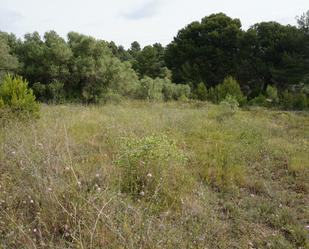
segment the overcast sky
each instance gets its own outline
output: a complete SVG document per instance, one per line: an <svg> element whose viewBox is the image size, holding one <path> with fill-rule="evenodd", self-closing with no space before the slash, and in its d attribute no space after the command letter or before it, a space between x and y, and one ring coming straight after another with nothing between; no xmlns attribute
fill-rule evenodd
<svg viewBox="0 0 309 249"><path fill-rule="evenodd" d="M18 37L22 37L27 32L39 31L42 35L45 31L54 30L65 38L68 31L75 31L110 41L112 40L127 47L135 40L139 42L143 45L151 44L158 42L165 44L169 43L177 33L178 30L193 21L199 20L203 17L212 13L223 12L232 17L240 18L244 29L245 29L257 22L274 20L284 24L296 24L295 17L308 10L309 10L309 0L187 0L83 0L0 0L0 30L15 33Z"/></svg>

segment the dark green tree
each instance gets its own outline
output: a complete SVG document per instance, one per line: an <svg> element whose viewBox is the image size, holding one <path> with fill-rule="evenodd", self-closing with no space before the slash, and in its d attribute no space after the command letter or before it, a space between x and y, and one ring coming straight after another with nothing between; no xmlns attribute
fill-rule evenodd
<svg viewBox="0 0 309 249"><path fill-rule="evenodd" d="M207 82L211 86L220 83L228 75L235 75L239 60L240 42L243 32L241 29L241 23L239 19L233 19L221 13L208 16L203 18L201 22L194 22L178 32L172 43L168 45L165 54L165 61L168 67L172 70L173 76L173 80L178 83L192 82L195 86L200 82Z"/></svg>
<svg viewBox="0 0 309 249"><path fill-rule="evenodd" d="M24 41L18 44L18 46L16 49L16 53L19 59L22 64L21 75L29 81L29 85L32 86L33 83L38 82L48 82L49 79L46 73L44 62L46 59L44 58L45 54L45 45L38 32L31 33L24 35Z"/></svg>
<svg viewBox="0 0 309 249"><path fill-rule="evenodd" d="M155 44L152 46L147 46L142 49L137 55L135 63L133 63L133 67L140 76L141 77L147 76L153 78L159 77L163 78L165 75L166 69L165 71L164 57L163 59L164 53L164 49L161 44Z"/></svg>
<svg viewBox="0 0 309 249"><path fill-rule="evenodd" d="M255 97L262 92L266 92L268 83L282 89L286 88L288 85L297 84L305 77L309 70L309 60L308 39L305 34L295 27L289 25L285 26L275 22L264 22L255 25L249 29L244 37L245 39L242 53L242 61L239 68L238 75L242 82L247 82L251 83L251 88L254 92Z"/></svg>
<svg viewBox="0 0 309 249"><path fill-rule="evenodd" d="M47 79L47 82L51 82L58 81L63 83L68 81L70 76L69 67L69 63L72 56L72 52L71 50L63 38L61 38L55 31L45 32L44 39L44 60L43 62Z"/></svg>
<svg viewBox="0 0 309 249"><path fill-rule="evenodd" d="M6 38L0 35L0 81L6 73L13 73L17 70L19 65L17 57L13 54L11 53L11 49Z"/></svg>

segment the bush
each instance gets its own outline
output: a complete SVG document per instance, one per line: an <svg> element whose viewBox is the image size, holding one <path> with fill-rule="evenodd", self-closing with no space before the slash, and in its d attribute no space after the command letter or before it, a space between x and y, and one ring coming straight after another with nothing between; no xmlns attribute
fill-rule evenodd
<svg viewBox="0 0 309 249"><path fill-rule="evenodd" d="M104 94L103 95L103 96L101 100L101 103L106 103L119 104L122 100L122 96L117 93L114 92L110 90L109 90Z"/></svg>
<svg viewBox="0 0 309 249"><path fill-rule="evenodd" d="M162 92L163 90L164 80L158 78L154 79L153 79L149 77L144 77L144 78L140 80L140 86L138 90L137 91L137 97L141 99L145 99L151 101L161 101L163 100L163 96Z"/></svg>
<svg viewBox="0 0 309 249"><path fill-rule="evenodd" d="M53 82L47 85L47 91L48 99L54 103L60 103L64 101L65 99L64 84L61 82L57 81L53 81Z"/></svg>
<svg viewBox="0 0 309 249"><path fill-rule="evenodd" d="M43 84L39 82L37 82L32 85L33 92L36 97L39 101L43 102L47 101L47 90L46 85Z"/></svg>
<svg viewBox="0 0 309 249"><path fill-rule="evenodd" d="M52 83L46 85L42 84L39 82L34 83L32 87L34 93L38 100L44 102L60 103L64 102L65 98L64 84L61 82L57 81L53 81Z"/></svg>
<svg viewBox="0 0 309 249"><path fill-rule="evenodd" d="M305 93L301 92L297 93L293 93L286 90L283 94L280 100L280 105L281 103L282 107L288 110L303 110L307 108L308 106L308 99Z"/></svg>
<svg viewBox="0 0 309 249"><path fill-rule="evenodd" d="M297 93L294 98L294 103L293 107L298 110L303 110L307 108L308 106L308 100L306 95L305 94L301 92L302 93Z"/></svg>
<svg viewBox="0 0 309 249"><path fill-rule="evenodd" d="M215 103L219 103L223 101L229 96L230 96L236 99L239 104L241 105L245 104L246 100L246 98L243 94L240 88L239 84L233 77L229 76L224 79L223 83L218 85L214 88L210 88L207 95L207 98L211 101Z"/></svg>
<svg viewBox="0 0 309 249"><path fill-rule="evenodd" d="M39 104L35 101L35 97L32 91L28 86L28 82L24 80L20 76L16 76L6 75L4 79L0 85L0 108L7 108L14 112L30 114L34 116L38 116L39 112Z"/></svg>
<svg viewBox="0 0 309 249"><path fill-rule="evenodd" d="M234 111L238 110L239 104L237 100L234 96L228 95L227 95L225 99L222 101L220 103L221 106L225 106L229 108Z"/></svg>
<svg viewBox="0 0 309 249"><path fill-rule="evenodd" d="M175 87L177 85L170 83L166 83L168 84L164 84L163 87L162 91L164 98L165 101L170 101L174 99Z"/></svg>
<svg viewBox="0 0 309 249"><path fill-rule="evenodd" d="M120 167L120 171L121 173L119 181L121 191L130 195L135 199L142 199L153 203L158 208L162 208L179 203L181 198L180 196L190 185L190 177L185 169L186 157L182 151L177 146L175 142L164 135L153 135L138 139L124 139L124 147L122 150L117 163Z"/></svg>
<svg viewBox="0 0 309 249"><path fill-rule="evenodd" d="M252 105L256 106L260 106L269 107L277 105L279 102L278 92L277 88L270 85L268 85L266 90L265 95L261 94L249 101L251 102L248 102Z"/></svg>
<svg viewBox="0 0 309 249"><path fill-rule="evenodd" d="M217 101L220 102L225 99L228 95L232 96L237 100L240 105L244 104L245 100L245 98L240 88L240 86L239 84L233 77L229 76L224 79L223 83L217 86L216 87L215 91L217 96Z"/></svg>
<svg viewBox="0 0 309 249"><path fill-rule="evenodd" d="M249 101L249 104L255 106L266 106L266 101L267 103L266 97L263 95L262 94L258 95L258 96L254 98Z"/></svg>
<svg viewBox="0 0 309 249"><path fill-rule="evenodd" d="M269 101L269 102L266 103L273 103L271 104L275 105L277 104L279 100L278 95L278 91L276 87L274 86L268 85L266 91L266 96Z"/></svg>
<svg viewBox="0 0 309 249"><path fill-rule="evenodd" d="M173 96L175 100L178 100L183 99L181 100L187 99L189 98L191 93L191 89L189 85L180 84L176 84L175 87L175 92Z"/></svg>
<svg viewBox="0 0 309 249"><path fill-rule="evenodd" d="M202 82L197 85L196 94L197 99L202 100L200 101L205 101L207 98L207 89L204 83Z"/></svg>
<svg viewBox="0 0 309 249"><path fill-rule="evenodd" d="M191 91L191 90L190 86L182 84L174 84L168 79L161 79L161 80L163 84L162 93L165 101L176 100L181 100L188 99L190 95Z"/></svg>

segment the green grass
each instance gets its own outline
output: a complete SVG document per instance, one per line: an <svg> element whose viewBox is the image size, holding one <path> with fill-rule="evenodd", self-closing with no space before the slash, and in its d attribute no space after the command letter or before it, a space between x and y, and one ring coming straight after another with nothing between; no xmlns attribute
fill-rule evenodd
<svg viewBox="0 0 309 249"><path fill-rule="evenodd" d="M93 106L64 105L54 106L42 106L40 119L33 121L20 121L16 119L2 116L0 130L0 248L192 248L308 248L308 232L305 227L309 224L309 114L304 112L295 113L262 109L236 110L226 105L213 105L205 103L168 103L124 102L117 105Z"/></svg>

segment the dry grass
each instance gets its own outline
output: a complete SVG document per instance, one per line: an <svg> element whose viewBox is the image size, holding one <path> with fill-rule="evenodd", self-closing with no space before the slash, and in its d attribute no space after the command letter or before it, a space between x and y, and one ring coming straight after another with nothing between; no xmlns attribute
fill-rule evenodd
<svg viewBox="0 0 309 249"><path fill-rule="evenodd" d="M40 119L35 121L20 121L16 119L2 116L0 131L0 248L183 248L308 248L308 233L305 228L309 221L308 205L309 201L309 113L296 113L256 109L235 111L226 106L217 106L204 103L167 103L156 104L141 102L125 102L118 105L92 106L42 106Z"/></svg>

